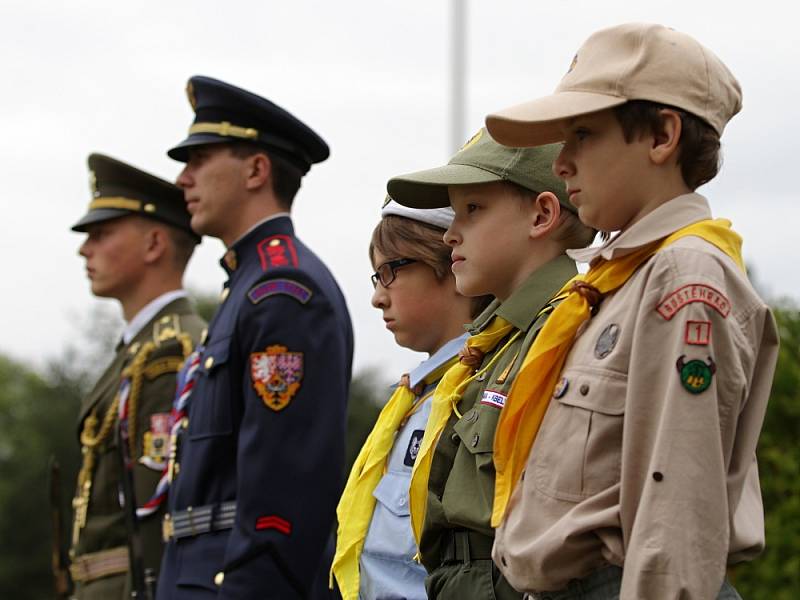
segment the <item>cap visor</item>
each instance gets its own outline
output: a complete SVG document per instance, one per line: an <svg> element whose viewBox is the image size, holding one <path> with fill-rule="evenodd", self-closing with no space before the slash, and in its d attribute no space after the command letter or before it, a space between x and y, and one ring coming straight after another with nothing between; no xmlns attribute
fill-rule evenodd
<svg viewBox="0 0 800 600"><path fill-rule="evenodd" d="M211 134L192 134L177 145L167 151L167 155L174 160L181 162L188 162L189 148L202 145L225 143L230 143L232 139Z"/></svg>
<svg viewBox="0 0 800 600"><path fill-rule="evenodd" d="M512 147L533 147L563 141L561 122L566 119L614 107L626 103L627 99L621 97L585 92L561 92L535 100L511 107L486 116L486 127L490 134L498 143Z"/></svg>
<svg viewBox="0 0 800 600"><path fill-rule="evenodd" d="M71 230L78 232L85 232L87 227L88 226L97 223L130 215L135 214L127 210L103 208L92 210L71 227Z"/></svg>
<svg viewBox="0 0 800 600"><path fill-rule="evenodd" d="M392 178L387 185L387 192L397 203L414 208L439 208L449 206L450 203L447 186L456 185L480 184L503 180L501 177L489 171L468 165L451 164L441 167L417 172Z"/></svg>

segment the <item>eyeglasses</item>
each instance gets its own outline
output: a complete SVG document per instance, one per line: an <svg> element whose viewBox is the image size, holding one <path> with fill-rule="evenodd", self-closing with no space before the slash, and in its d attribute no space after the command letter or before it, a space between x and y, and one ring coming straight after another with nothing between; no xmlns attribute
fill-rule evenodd
<svg viewBox="0 0 800 600"><path fill-rule="evenodd" d="M384 288L388 288L391 283L396 279L396 271L401 267L418 262L416 259L402 258L385 262L378 267L376 272L371 275L372 286L376 288L379 281Z"/></svg>

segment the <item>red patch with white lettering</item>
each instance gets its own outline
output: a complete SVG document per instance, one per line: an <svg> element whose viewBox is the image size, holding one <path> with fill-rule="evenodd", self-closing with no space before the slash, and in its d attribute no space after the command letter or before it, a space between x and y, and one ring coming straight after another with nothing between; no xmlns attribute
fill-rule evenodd
<svg viewBox="0 0 800 600"><path fill-rule="evenodd" d="M692 345L707 345L710 343L711 333L711 321L693 321L691 320L686 322L685 337L685 343Z"/></svg>
<svg viewBox="0 0 800 600"><path fill-rule="evenodd" d="M257 246L262 268L265 271L271 267L282 267L289 266L296 267L298 263L296 251L291 238L285 235L276 235L263 239Z"/></svg>
<svg viewBox="0 0 800 600"><path fill-rule="evenodd" d="M291 534L291 523L275 515L270 515L268 516L264 516L257 518L255 528L257 531L269 529L274 529L286 535Z"/></svg>
<svg viewBox="0 0 800 600"><path fill-rule="evenodd" d="M665 320L670 320L686 305L697 302L701 302L713 308L726 319L731 309L731 303L725 295L712 287L705 284L689 284L679 288L672 292L657 305L656 310Z"/></svg>

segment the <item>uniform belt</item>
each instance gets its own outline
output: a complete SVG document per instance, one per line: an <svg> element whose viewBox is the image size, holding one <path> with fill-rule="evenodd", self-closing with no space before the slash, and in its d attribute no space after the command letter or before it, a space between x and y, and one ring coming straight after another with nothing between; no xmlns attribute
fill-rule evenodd
<svg viewBox="0 0 800 600"><path fill-rule="evenodd" d="M190 507L185 510L174 511L166 515L162 523L162 534L165 542L169 540L195 536L233 528L236 512L236 501L231 501L197 507Z"/></svg>
<svg viewBox="0 0 800 600"><path fill-rule="evenodd" d="M444 536L441 559L442 564L455 562L468 563L474 560L490 560L493 546L494 538L471 530L448 530Z"/></svg>
<svg viewBox="0 0 800 600"><path fill-rule="evenodd" d="M87 583L108 576L127 573L129 566L129 553L127 547L117 547L111 549L80 555L75 558L69 568L71 576L74 582Z"/></svg>

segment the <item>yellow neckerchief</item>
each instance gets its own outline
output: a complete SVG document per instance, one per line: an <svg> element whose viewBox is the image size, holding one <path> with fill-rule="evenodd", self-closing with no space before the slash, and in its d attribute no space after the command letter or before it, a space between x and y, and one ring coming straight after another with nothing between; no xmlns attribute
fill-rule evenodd
<svg viewBox="0 0 800 600"><path fill-rule="evenodd" d="M502 352L498 352L486 367L471 375L472 367L459 362L453 365L445 374L437 386L433 397L431 411L420 448L412 470L409 505L413 532L418 545L419 543L426 509L428 482L433 455L433 450L448 420L467 385L477 376L489 369ZM466 348L475 348L484 353L491 352L515 327L499 316L495 316L490 324L481 332L468 338L465 344Z"/></svg>
<svg viewBox="0 0 800 600"><path fill-rule="evenodd" d="M359 562L365 539L373 514L376 501L373 492L384 474L386 461L393 446L397 431L422 402L415 404L416 395L407 385L409 379L405 375L384 407L353 465L337 508L338 526L336 551L330 573L330 585L332 589L335 576L344 600L354 600L358 598L360 582ZM445 372L459 360L457 355L425 377L424 381L427 386L440 379Z"/></svg>
<svg viewBox="0 0 800 600"><path fill-rule="evenodd" d="M568 295L551 314L527 354L514 382L499 419L494 440L494 461L496 470L495 493L491 525L496 528L502 522L510 496L523 470L555 386L578 329L590 316L591 307L585 297L576 291L575 283L588 284L604 295L623 286L640 265L663 248L686 236L700 237L718 248L733 259L741 269L745 271L741 251L741 237L730 229L731 223L724 219L708 219L689 225L628 255L595 264L585 275L578 275L565 285L560 292Z"/></svg>

